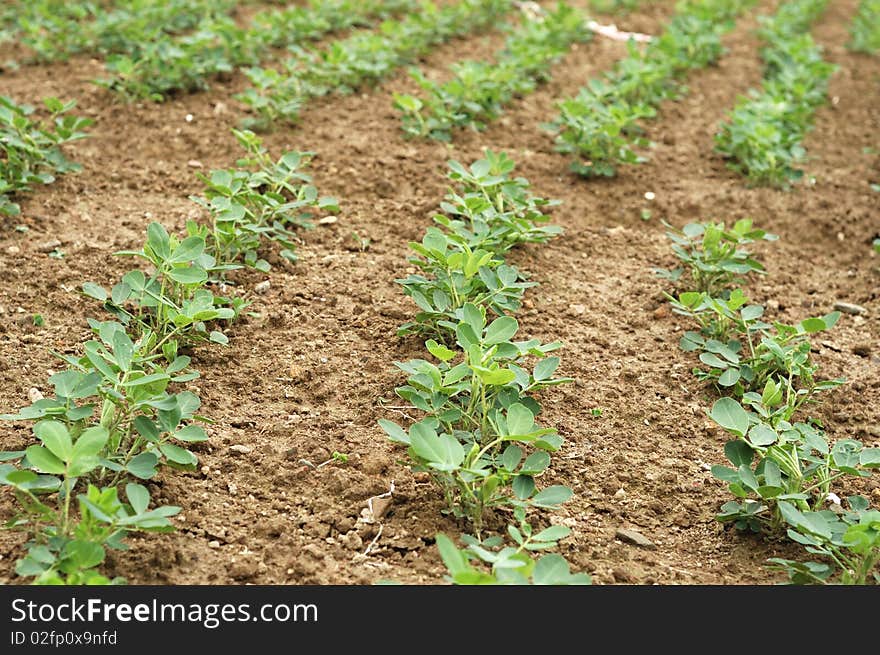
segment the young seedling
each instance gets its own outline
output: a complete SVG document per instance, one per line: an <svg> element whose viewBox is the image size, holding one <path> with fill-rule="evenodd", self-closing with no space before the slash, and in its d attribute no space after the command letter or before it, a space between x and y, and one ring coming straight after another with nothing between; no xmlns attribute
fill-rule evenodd
<svg viewBox="0 0 880 655"><path fill-rule="evenodd" d="M571 574L569 563L559 554L546 554L534 559L529 553L543 551L557 547L559 541L571 533L567 527L554 525L535 533L532 527L525 519L525 513L518 508L515 514L518 524L508 525L508 535L515 545L505 545L502 537L491 537L483 540L467 535L462 538L466 545L461 550L443 533L436 534L436 543L442 559L449 573L448 580L457 585L511 584L558 585L589 585L592 581L589 575L583 573Z"/></svg>
<svg viewBox="0 0 880 655"><path fill-rule="evenodd" d="M59 146L88 136L83 130L92 124L93 120L66 115L75 105L74 101L63 103L55 98L46 98L44 104L50 115L45 121L33 121L34 108L26 105L17 105L7 96L0 96L0 214L14 216L20 214L20 206L11 199L17 194L31 190L35 184L51 184L55 179L55 175L78 171L82 167L70 161L63 154Z"/></svg>
<svg viewBox="0 0 880 655"><path fill-rule="evenodd" d="M687 224L680 231L664 221L664 225L667 229L666 236L673 242L672 249L683 265L671 270L654 269L660 277L677 283L686 271L690 274L690 289L696 292L706 293L713 297L721 297L730 286L743 283L749 274L766 274L766 269L744 247L758 240L775 241L779 237L753 227L751 219L740 219L729 229L722 223Z"/></svg>
<svg viewBox="0 0 880 655"><path fill-rule="evenodd" d="M774 406L781 402L781 393L769 384L762 398L752 399L750 404L756 412L747 411L735 400L726 397L715 402L709 416L720 426L738 438L725 444L725 453L736 469L718 466L712 468L713 476L729 484L729 490L741 500L725 503L718 518L721 522L732 522L741 530L779 532L788 520L789 508L810 512L822 510L831 493L832 483L843 476L869 477L871 468L880 468L880 448L863 448L862 443L850 439L840 440L830 447L821 430L807 423L793 423L773 412Z"/></svg>
<svg viewBox="0 0 880 655"><path fill-rule="evenodd" d="M275 162L263 145L263 140L252 132L233 130L234 135L247 153L235 169L212 171L209 176L198 175L205 184L205 195L190 197L210 212L211 226L201 226L191 221L187 227L189 234L205 239L207 251L221 271L238 267L238 262L264 272L270 269L269 263L258 255L264 238L283 245L280 255L290 261L295 261L296 236L291 227L308 227L314 211L336 212L339 206L334 198L320 197L309 176L304 171L314 153L290 151L284 154Z"/></svg>

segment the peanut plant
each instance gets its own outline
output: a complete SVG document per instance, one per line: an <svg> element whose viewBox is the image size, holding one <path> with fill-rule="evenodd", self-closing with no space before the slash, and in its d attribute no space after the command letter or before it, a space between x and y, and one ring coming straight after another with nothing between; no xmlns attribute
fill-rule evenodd
<svg viewBox="0 0 880 655"><path fill-rule="evenodd" d="M43 102L50 115L46 120L35 121L32 117L35 108L25 105L18 105L8 97L0 96L0 214L11 216L20 214L20 206L11 199L16 194L29 191L35 184L51 184L55 179L55 175L78 171L82 167L66 159L59 146L88 136L83 130L92 124L93 120L66 115L75 105L74 101L64 103L55 98L48 98Z"/></svg>
<svg viewBox="0 0 880 655"><path fill-rule="evenodd" d="M672 250L683 264L671 270L655 270L658 275L673 282L678 282L684 272L689 269L693 291L706 293L713 297L718 295L732 285L742 283L748 274L766 274L764 266L752 257L744 247L758 240L775 241L778 237L763 230L755 229L750 219L740 219L728 230L724 224L714 223L691 223L678 230L663 220L664 225L667 229L666 236L673 242Z"/></svg>
<svg viewBox="0 0 880 655"><path fill-rule="evenodd" d="M219 271L229 270L238 266L237 262L264 272L270 269L269 263L258 255L264 239L279 243L283 247L279 255L290 261L295 261L295 235L291 228L310 226L309 220L315 210L334 212L338 210L336 200L329 197L320 197L309 176L303 172L314 154L292 151L285 153L276 161L271 158L261 139L252 132L232 130L247 156L239 160L236 168L212 171L209 176L198 176L205 184L205 195L190 198L209 211L211 222L208 227L191 221L187 227L190 237L204 239L210 260L208 268Z"/></svg>
<svg viewBox="0 0 880 655"><path fill-rule="evenodd" d="M567 52L573 43L582 43L592 39L592 33L587 29L585 17L578 11L561 2L555 10L535 19L523 18L523 24L510 35L505 48L496 56L495 61L463 61L452 66L453 78L441 83L431 81L417 68L409 72L427 94L426 99L408 95L395 95L394 106L402 112L404 132L411 135L449 141L454 127L469 126L477 130L485 128L486 124L498 118L506 105L534 90L538 84L549 79L549 68Z"/></svg>
<svg viewBox="0 0 880 655"><path fill-rule="evenodd" d="M770 18L764 17L759 32L767 46L761 51L765 64L765 79L761 90L752 90L749 95L740 99L716 135L716 151L726 159L728 168L747 177L750 184L785 188L802 177L803 172L795 166L807 156L802 145L804 135L812 126L812 117L817 108L826 101L828 80L837 67L822 60L822 49L815 44L807 31L825 8L828 0L792 0L781 6L776 15Z"/></svg>
<svg viewBox="0 0 880 655"><path fill-rule="evenodd" d="M514 545L504 545L504 541L499 535L481 540L469 535L464 535L465 548L459 549L443 532L436 535L438 549L449 574L448 578L453 584L464 585L526 584L543 585L591 585L591 577L585 573L572 574L568 562L560 555L551 552L536 559L529 554L557 547L559 541L570 534L570 530L565 526L553 525L536 533L526 520L524 511L517 509L514 514L519 523L509 525L507 531Z"/></svg>
<svg viewBox="0 0 880 655"><path fill-rule="evenodd" d="M548 219L540 209L557 203L530 195L528 181L510 176L515 164L506 155L486 150L483 158L468 167L450 161L450 178L457 184L441 206L445 213L434 218L443 229L430 228L422 243L410 245L423 259L412 260L427 274L398 281L421 309L414 322L402 326L401 332L429 336L424 345L434 360L416 359L396 364L409 378L395 392L423 416L407 428L384 418L378 422L391 440L407 447L411 470L427 473L443 494L449 514L467 521L477 535L466 539L468 547L460 551L441 533L436 539L454 584L528 583L543 584L589 584L589 576L571 574L569 565L560 555L547 555L535 561L526 553L555 547L558 540L568 534L568 529L555 525L534 535L526 517L528 511L556 508L572 496L571 489L559 484L539 488L537 480L549 469L552 454L564 443L557 430L537 424L541 408L532 393L572 380L554 375L561 361L551 354L563 344L515 340L520 324L505 312L515 310L526 285L516 286L517 271L503 263L503 254L518 243L546 241L560 230L542 224ZM516 546L503 546L499 537L482 538L488 512L512 514L516 522L507 529ZM507 285L503 291L497 287L498 280Z"/></svg>
<svg viewBox="0 0 880 655"><path fill-rule="evenodd" d="M411 243L410 248L418 255L409 260L423 272L397 281L420 309L413 321L400 326L399 335L414 333L434 335L443 340L454 332L463 306L469 302L484 306L497 316L515 312L520 306L523 292L534 284L525 281L521 272L503 262L503 254L518 243L543 243L560 233L559 228L547 224L550 218L543 211L559 203L532 195L527 181L511 175L515 165L506 155L487 150L484 158L466 168L454 160L449 163L451 180L457 184L441 205L443 212L433 218L440 227L429 228L421 243Z"/></svg>
<svg viewBox="0 0 880 655"><path fill-rule="evenodd" d="M684 291L676 297L666 293L675 312L695 319L701 330L686 332L679 344L684 351L697 351L701 362L710 370L693 369L698 379L713 381L719 389L733 395L716 400L708 414L713 421L733 437L723 448L731 466L712 466L712 473L737 499L724 503L716 519L739 529L778 537L784 535L826 560L804 562L771 558L770 565L787 573L791 582L799 584L825 583L862 584L880 580L875 568L880 558L880 514L861 497L849 498L850 510L834 512L825 508L841 504L834 490L845 478L867 478L880 464L880 448L866 447L854 438L830 442L818 421L798 417L806 403L816 402L816 394L843 385L844 379L818 380L818 366L811 358L810 335L832 328L840 317L838 311L792 325L764 322L764 307L750 303L740 287L749 274L765 274L765 268L743 247L755 240L776 238L752 227L751 221L741 220L729 231L722 223L690 224L680 231L670 228L666 235L673 241L673 251L684 265L672 271L657 271L667 280L682 281L687 271L696 291Z"/></svg>
<svg viewBox="0 0 880 655"><path fill-rule="evenodd" d="M661 102L684 94L683 80L690 71L707 66L718 60L723 53L720 36L733 27L735 17L752 5L754 0L692 0L681 4L664 34L652 41L643 52L632 42L629 55L602 79L591 80L575 97L561 100L556 104L561 114L547 128L556 135L557 151L576 156L570 168L582 177L613 177L620 165L638 163L644 159L636 152L650 143L643 135L642 121L655 116Z"/></svg>

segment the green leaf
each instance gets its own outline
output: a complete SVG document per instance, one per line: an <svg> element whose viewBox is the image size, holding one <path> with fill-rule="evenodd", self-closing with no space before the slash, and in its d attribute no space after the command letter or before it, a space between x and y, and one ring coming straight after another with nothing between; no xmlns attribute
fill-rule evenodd
<svg viewBox="0 0 880 655"><path fill-rule="evenodd" d="M543 530L533 537L534 541L555 542L568 536L571 532L568 527L559 525L553 525Z"/></svg>
<svg viewBox="0 0 880 655"><path fill-rule="evenodd" d="M208 437L203 427L194 424L190 424L177 431L173 436L177 439L189 443L195 443L207 441Z"/></svg>
<svg viewBox="0 0 880 655"><path fill-rule="evenodd" d="M723 360L713 353L705 352L699 356L700 361L711 367L723 370L730 366L730 363Z"/></svg>
<svg viewBox="0 0 880 655"><path fill-rule="evenodd" d="M749 305L742 308L740 312L741 316L744 321L753 321L759 318L763 315L764 311L764 307L757 305Z"/></svg>
<svg viewBox="0 0 880 655"><path fill-rule="evenodd" d="M386 419L379 419L378 423L386 433L392 441L403 444L410 445L410 440L409 436L400 426L393 422Z"/></svg>
<svg viewBox="0 0 880 655"><path fill-rule="evenodd" d="M46 420L38 423L34 426L34 432L44 444L46 448L62 462L70 462L73 449L71 438L65 425L57 421ZM46 471L58 473L58 471Z"/></svg>
<svg viewBox="0 0 880 655"><path fill-rule="evenodd" d="M41 446L33 445L26 449L26 456L29 463L37 469L43 472L53 474L64 474L66 469L66 465L47 449Z"/></svg>
<svg viewBox="0 0 880 655"><path fill-rule="evenodd" d="M511 317L505 316L497 319L490 324L487 329L484 343L488 345L493 345L503 343L509 341L516 333L518 329L518 325L517 320Z"/></svg>
<svg viewBox="0 0 880 655"><path fill-rule="evenodd" d="M94 567L100 564L105 559L105 552L102 546L94 542L82 540L72 540L66 544L62 552L63 557L72 561L73 565L71 573L78 569L85 569Z"/></svg>
<svg viewBox="0 0 880 655"><path fill-rule="evenodd" d="M730 462L738 468L741 466L751 466L754 456L754 451L747 443L737 440L731 440L726 443L724 447L725 454Z"/></svg>
<svg viewBox="0 0 880 655"><path fill-rule="evenodd" d="M538 560L534 567L533 576L533 581L535 585L587 585L591 584L591 580L590 576L583 574L571 575L568 562L559 554L553 553L544 556Z"/></svg>
<svg viewBox="0 0 880 655"><path fill-rule="evenodd" d="M195 466L198 462L196 456L192 453L184 448L168 443L164 443L159 446L160 451L169 461L186 466Z"/></svg>
<svg viewBox="0 0 880 655"><path fill-rule="evenodd" d="M170 380L170 376L165 373L156 373L147 375L130 380L122 385L129 388L151 384L157 382Z"/></svg>
<svg viewBox="0 0 880 655"><path fill-rule="evenodd" d="M125 488L126 495L136 515L143 514L147 509L150 499L150 495L146 487L135 483L128 483Z"/></svg>
<svg viewBox="0 0 880 655"><path fill-rule="evenodd" d="M549 357L537 363L535 367L533 375L536 381L541 381L550 379L560 364L560 357Z"/></svg>
<svg viewBox="0 0 880 655"><path fill-rule="evenodd" d="M181 263L190 262L196 259L201 255L205 248L205 242L203 238L198 236L191 236L184 239L175 249L169 261L173 263Z"/></svg>
<svg viewBox="0 0 880 655"><path fill-rule="evenodd" d="M508 434L513 435L527 435L533 431L534 423L534 414L524 405L520 403L514 403L508 408L507 417Z"/></svg>
<svg viewBox="0 0 880 655"><path fill-rule="evenodd" d="M450 574L454 576L467 571L471 568L468 563L467 559L463 552L458 550L450 539L444 533L438 533L435 538L439 553Z"/></svg>
<svg viewBox="0 0 880 655"><path fill-rule="evenodd" d="M438 436L432 430L414 430L411 436L411 446L415 454L424 460L433 468L443 471L450 472L458 469L465 457L465 452L461 443L451 435L445 434Z"/></svg>
<svg viewBox="0 0 880 655"><path fill-rule="evenodd" d="M512 489L516 497L521 500L525 500L531 497L536 488L534 480L530 475L517 475L512 482Z"/></svg>
<svg viewBox="0 0 880 655"><path fill-rule="evenodd" d="M105 302L108 298L107 292L103 287L91 282L87 282L82 284L82 290L85 295L101 302Z"/></svg>
<svg viewBox="0 0 880 655"><path fill-rule="evenodd" d="M778 435L774 429L764 423L760 423L750 428L748 435L748 440L751 445L756 446L769 446L775 443L778 439Z"/></svg>
<svg viewBox="0 0 880 655"><path fill-rule="evenodd" d="M456 354L454 351L436 342L436 341L432 339L425 342L425 344L430 353L440 361L447 362L454 358Z"/></svg>
<svg viewBox="0 0 880 655"><path fill-rule="evenodd" d="M824 320L820 318L807 318L802 321L800 325L805 332L809 334L824 331L826 328L826 324Z"/></svg>
<svg viewBox="0 0 880 655"><path fill-rule="evenodd" d="M572 495L572 490L565 486L559 485L555 485L546 488L541 491L532 498L532 504L538 507L553 508L567 501Z"/></svg>
<svg viewBox="0 0 880 655"><path fill-rule="evenodd" d="M731 398L724 397L715 402L710 412L710 417L723 428L739 436L745 436L749 426L749 418L748 414L737 401Z"/></svg>
<svg viewBox="0 0 880 655"><path fill-rule="evenodd" d="M158 463L158 457L153 453L141 453L133 458L126 467L127 471L136 477L147 480L150 479L156 475L156 467Z"/></svg>
<svg viewBox="0 0 880 655"><path fill-rule="evenodd" d="M147 244L152 251L162 260L166 260L171 256L169 234L165 228L159 223L154 221L150 223L147 229Z"/></svg>
<svg viewBox="0 0 880 655"><path fill-rule="evenodd" d="M492 370L477 366L473 366L473 369L484 384L494 386L503 386L515 380L516 376L515 372L509 369L503 368Z"/></svg>
<svg viewBox="0 0 880 655"><path fill-rule="evenodd" d="M734 386L739 380L741 376L740 371L735 368L728 368L719 376L718 381L719 385L726 387Z"/></svg>
<svg viewBox="0 0 880 655"><path fill-rule="evenodd" d="M109 432L102 426L99 425L88 428L81 433L73 447L72 456L72 462L77 463L84 459L95 458L103 449L109 438ZM81 471L78 475L82 475Z"/></svg>
<svg viewBox="0 0 880 655"><path fill-rule="evenodd" d="M880 467L880 448L866 448L861 451L859 458L860 465L866 468L876 468Z"/></svg>
<svg viewBox="0 0 880 655"><path fill-rule="evenodd" d="M220 331L215 330L210 332L209 337L209 341L223 345L228 345L228 337Z"/></svg>
<svg viewBox="0 0 880 655"><path fill-rule="evenodd" d="M777 504L784 518L791 526L800 531L821 537L828 540L832 539L832 532L826 520L817 512L812 512L802 513L791 504L786 501L779 501Z"/></svg>
<svg viewBox="0 0 880 655"><path fill-rule="evenodd" d="M542 472L548 468L550 464L550 455L544 451L536 451L528 456L522 466L520 473L528 475L536 475Z"/></svg>
<svg viewBox="0 0 880 655"><path fill-rule="evenodd" d="M201 284L207 281L208 277L207 273L202 267L189 266L191 267L175 268L168 272L168 277L173 280L182 284L191 285Z"/></svg>

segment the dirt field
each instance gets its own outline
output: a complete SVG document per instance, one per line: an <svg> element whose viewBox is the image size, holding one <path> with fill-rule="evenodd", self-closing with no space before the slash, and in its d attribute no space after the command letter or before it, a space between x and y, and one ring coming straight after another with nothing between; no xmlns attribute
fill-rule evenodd
<svg viewBox="0 0 880 655"><path fill-rule="evenodd" d="M837 327L814 342L824 376L849 379L816 410L832 439L851 437L880 446L880 262L869 246L880 230L880 196L867 183L880 181L880 61L844 49L857 0L834 0L813 34L839 68L831 83L832 103L818 110L816 129L807 137L809 183L788 192L747 189L712 151L715 127L736 98L761 79L754 18L776 6L764 1L724 39L729 51L717 66L692 74L683 100L665 104L647 134L656 143L646 164L622 169L616 180L584 181L566 172L568 162L538 125L554 118L554 99L569 94L625 55L626 45L599 37L577 48L553 70L553 81L518 103L484 133L461 132L450 145L405 140L390 94L415 88L405 71L370 92L318 101L306 111L298 128L280 130L266 137L273 154L287 148L317 151L311 172L320 191L340 199L340 221L303 232L296 265L273 259L273 272L236 275L260 316L235 324L228 348L204 347L195 353L202 412L213 419L197 473L163 472L150 486L156 501L183 506L176 533L132 538L132 551L111 553L110 573L140 584L367 584L386 579L407 583L440 583L445 570L432 543L437 530L458 536L463 528L441 514L441 499L433 486L414 478L376 420L399 417L394 389L404 378L392 362L423 355L420 341L394 336L415 309L394 280L407 274L407 241L420 239L446 190L445 163L451 157L470 164L486 146L509 153L538 194L564 201L552 214L565 233L547 245L517 249L511 259L537 282L518 317L525 335L564 341L561 372L577 382L541 393L545 424L557 426L567 441L544 482L568 484L576 494L551 520L573 528L561 551L576 570L590 571L597 583L767 584L782 579L763 565L768 556L800 556L800 549L727 532L713 517L729 494L707 469L722 460L725 435L704 416L714 396L690 374L694 359L676 346L687 322L669 313L651 268L673 264L660 218L679 226L690 221L749 217L781 239L758 249L770 273L750 286L753 298L781 320L792 321L829 312L837 300L863 305L867 315L844 315ZM101 310L75 291L84 280L112 285L127 263L111 256L115 250L138 247L151 219L177 229L199 212L187 196L201 192L195 172L231 165L240 153L230 130L243 115L232 95L247 83L242 75L212 84L212 90L163 103L126 105L89 82L102 74L101 62L77 57L69 62L2 72L0 93L34 104L48 95L78 99L78 112L96 119L90 137L67 149L85 169L23 198L21 218L0 224L0 412L26 405L31 386L48 393L46 378L58 366L49 349L72 352L89 336L86 320ZM453 60L489 55L503 43L503 35L489 34L440 46L422 64L430 75L442 75ZM622 29L658 33L674 3L662 2L617 21ZM369 555L362 556L380 528L358 520L368 498L391 488L396 491ZM12 582L14 561L22 554L22 535L1 532L0 582ZM18 449L30 443L27 425L0 424L0 449ZM635 528L655 543L652 550L616 540L618 528ZM350 454L349 462L310 470L298 461L325 462L335 450ZM880 503L880 483L875 478L859 490ZM60 240L63 259L50 258L44 245ZM11 513L11 493L1 491L0 517ZM251 291L263 279L271 283L263 295ZM43 315L45 327L32 326L35 313Z"/></svg>

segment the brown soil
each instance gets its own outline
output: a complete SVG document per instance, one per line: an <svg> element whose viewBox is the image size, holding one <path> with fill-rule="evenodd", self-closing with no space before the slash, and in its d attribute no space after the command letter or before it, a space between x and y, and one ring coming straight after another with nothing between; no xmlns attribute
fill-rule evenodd
<svg viewBox="0 0 880 655"><path fill-rule="evenodd" d="M726 532L713 516L728 494L706 469L723 460L724 435L704 417L714 395L691 376L692 357L676 347L686 322L669 315L651 268L673 264L659 219L680 225L693 220L749 218L782 238L761 250L770 274L750 286L751 294L782 321L827 313L839 299L867 307L866 316L845 315L834 330L817 341L815 355L827 377L843 375L851 381L816 410L833 438L853 437L878 446L880 417L878 260L869 251L880 226L877 196L866 183L878 179L877 155L863 154L880 132L880 62L844 50L856 0L838 0L814 31L839 69L830 86L834 102L818 111L816 130L807 139L811 183L790 192L747 189L712 152L713 130L737 96L761 80L753 17L746 17L725 40L729 51L718 66L693 74L687 97L665 106L648 131L655 144L647 164L624 169L615 180L586 182L566 173L567 162L537 125L554 117L553 99L572 92L625 54L625 45L600 38L576 48L554 71L553 81L516 105L485 133L462 132L452 146L404 140L390 94L412 88L405 72L373 91L318 102L304 114L301 127L267 136L269 148L315 150L313 174L320 191L339 197L343 210L338 223L303 232L296 265L276 261L271 275L241 275L244 290L268 278L266 294L249 293L260 316L233 326L229 348L200 348L194 361L203 376L193 386L212 420L198 473L163 472L150 486L156 500L183 506L176 534L131 538L132 550L112 555L111 572L135 583L365 584L388 578L407 583L438 583L444 570L432 542L437 530L458 536L462 527L444 516L436 489L414 477L377 425L378 417L399 418L393 388L403 381L392 361L423 355L419 340L395 338L395 328L415 311L393 280L407 273L407 241L420 239L446 189L445 160L472 161L487 147L508 152L539 194L564 201L553 216L566 232L551 244L520 249L512 258L538 281L518 318L526 335L565 342L562 371L577 382L542 394L546 424L557 426L567 441L545 482L571 485L576 496L550 519L574 531L561 550L577 570L589 570L598 583L771 583L780 577L763 566L768 556L799 555L799 550ZM246 84L240 76L164 104L123 105L88 81L102 74L100 62L81 59L5 72L0 79L0 92L33 104L48 95L78 98L79 112L96 118L91 137L69 148L84 169L24 198L21 220L3 222L0 235L0 406L6 411L25 405L31 386L48 393L46 378L58 365L48 349L72 352L89 336L85 318L100 311L74 291L84 280L112 284L127 264L111 252L139 245L151 219L176 229L197 212L187 196L200 191L194 168L228 167L240 153L230 131L243 113L231 96ZM490 54L504 39L493 33L440 47L422 64L430 75L442 75L453 60ZM616 20L622 29L659 32L673 2ZM0 582L12 581L24 537L6 531L0 534ZM379 524L358 521L369 497L387 491L394 483L393 503ZM13 449L30 443L27 425L0 424L0 448ZM614 539L620 527L637 528L657 546L649 551ZM311 469L298 461L325 462L335 450L351 455L347 464ZM50 258L39 246L58 238L64 259ZM880 502L880 484L868 480L860 490ZM1 491L0 516L12 512L11 494ZM31 325L36 312L46 318L44 328ZM243 455L229 448L235 444L252 448ZM361 251L355 234L370 245Z"/></svg>

